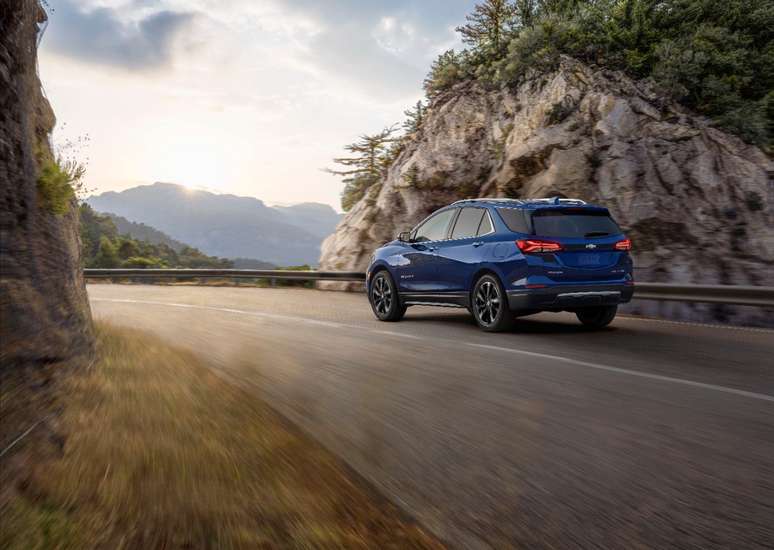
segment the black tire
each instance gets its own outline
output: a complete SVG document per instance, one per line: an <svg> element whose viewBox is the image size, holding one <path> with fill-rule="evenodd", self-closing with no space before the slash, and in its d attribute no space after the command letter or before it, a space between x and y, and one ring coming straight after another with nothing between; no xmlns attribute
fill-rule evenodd
<svg viewBox="0 0 774 550"><path fill-rule="evenodd" d="M609 325L615 318L617 311L617 306L604 306L584 308L576 311L576 316L583 325L590 328L599 329Z"/></svg>
<svg viewBox="0 0 774 550"><path fill-rule="evenodd" d="M514 317L509 307L506 293L498 278L490 274L485 274L478 279L471 295L471 308L474 318L481 329L487 332L500 332L510 329L513 325Z"/></svg>
<svg viewBox="0 0 774 550"><path fill-rule="evenodd" d="M402 304L395 284L388 271L384 270L375 274L370 286L369 293L369 301L376 317L382 321L393 322L401 320L406 311L407 307Z"/></svg>

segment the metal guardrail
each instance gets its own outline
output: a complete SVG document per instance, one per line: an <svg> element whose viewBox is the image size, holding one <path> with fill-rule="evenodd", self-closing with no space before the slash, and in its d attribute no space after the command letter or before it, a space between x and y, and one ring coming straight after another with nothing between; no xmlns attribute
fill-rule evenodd
<svg viewBox="0 0 774 550"><path fill-rule="evenodd" d="M642 282L635 284L634 299L649 300L674 301L769 307L774 307L774 287L739 286L723 285L691 285Z"/></svg>
<svg viewBox="0 0 774 550"><path fill-rule="evenodd" d="M316 271L213 269L84 269L86 279L159 279L163 278L180 279L218 278L320 281L364 282L366 273L358 272L338 272ZM723 285L696 285L638 282L635 286L635 299L644 300L672 301L767 307L774 307L774 287L737 286Z"/></svg>
<svg viewBox="0 0 774 550"><path fill-rule="evenodd" d="M114 278L128 278L132 279L155 278L191 279L206 278L238 278L259 279L323 281L365 281L365 273L355 272L300 271L291 270L251 270L229 269L84 269L84 274L87 279Z"/></svg>

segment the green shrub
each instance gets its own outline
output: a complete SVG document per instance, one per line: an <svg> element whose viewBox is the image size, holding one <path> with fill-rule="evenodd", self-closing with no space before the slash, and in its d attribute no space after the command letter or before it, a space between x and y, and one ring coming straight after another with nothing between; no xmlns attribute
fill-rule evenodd
<svg viewBox="0 0 774 550"><path fill-rule="evenodd" d="M85 172L84 167L76 162L64 161L60 158L47 158L41 162L37 185L38 195L45 208L50 212L56 215L62 215L68 212L71 204L76 195L76 188L80 183Z"/></svg>
<svg viewBox="0 0 774 550"><path fill-rule="evenodd" d="M432 64L429 73L424 82L424 88L428 96L432 98L440 93L449 89L455 84L462 81L469 76L465 55L456 53L454 50L447 50L441 54Z"/></svg>
<svg viewBox="0 0 774 550"><path fill-rule="evenodd" d="M119 267L120 260L115 246L108 237L102 236L100 239L99 248L94 263L93 267L109 269Z"/></svg>
<svg viewBox="0 0 774 550"><path fill-rule="evenodd" d="M131 257L122 262L122 267L127 268L137 268L141 269L156 268L162 268L167 267L165 263L158 258L150 257Z"/></svg>

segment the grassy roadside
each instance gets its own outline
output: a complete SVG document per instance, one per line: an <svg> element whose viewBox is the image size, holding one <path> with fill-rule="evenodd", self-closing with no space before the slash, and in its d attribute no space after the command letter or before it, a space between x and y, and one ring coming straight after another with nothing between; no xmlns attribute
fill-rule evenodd
<svg viewBox="0 0 774 550"><path fill-rule="evenodd" d="M173 349L148 334L98 324L98 358L90 369L65 379L60 389L65 405L59 424L65 437L61 455L38 462L3 504L0 547L9 549L56 548L440 548L439 544L343 466L335 457L296 429L254 397L218 378L187 353Z"/></svg>

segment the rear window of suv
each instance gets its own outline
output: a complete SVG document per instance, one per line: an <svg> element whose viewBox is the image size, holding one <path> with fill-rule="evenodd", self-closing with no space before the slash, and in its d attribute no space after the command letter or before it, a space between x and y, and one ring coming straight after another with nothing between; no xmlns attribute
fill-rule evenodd
<svg viewBox="0 0 774 550"><path fill-rule="evenodd" d="M532 213L533 234L542 237L556 237L589 238L620 234L621 230L605 210L597 210L560 209L562 210L539 210Z"/></svg>

